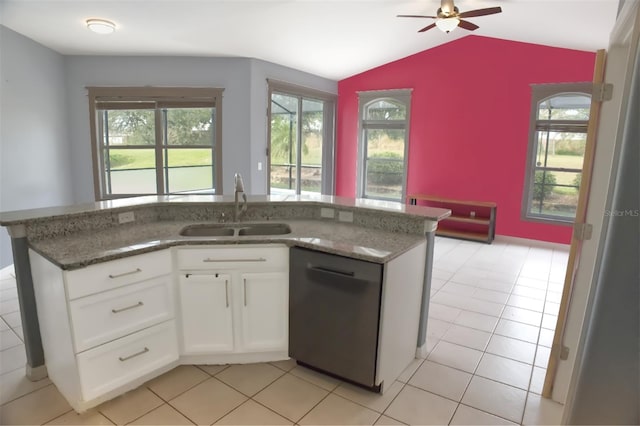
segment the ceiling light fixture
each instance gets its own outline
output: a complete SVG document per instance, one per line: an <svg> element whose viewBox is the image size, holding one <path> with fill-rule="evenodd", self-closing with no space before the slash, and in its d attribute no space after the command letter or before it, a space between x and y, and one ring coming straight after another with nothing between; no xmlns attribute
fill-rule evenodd
<svg viewBox="0 0 640 426"><path fill-rule="evenodd" d="M110 34L115 32L116 26L113 22L107 20L101 19L87 19L86 22L87 28L92 31L99 34Z"/></svg>
<svg viewBox="0 0 640 426"><path fill-rule="evenodd" d="M452 31L457 27L460 22L460 20L458 17L454 16L455 17L443 18L438 18L435 23L437 27L441 30L446 33L448 33Z"/></svg>

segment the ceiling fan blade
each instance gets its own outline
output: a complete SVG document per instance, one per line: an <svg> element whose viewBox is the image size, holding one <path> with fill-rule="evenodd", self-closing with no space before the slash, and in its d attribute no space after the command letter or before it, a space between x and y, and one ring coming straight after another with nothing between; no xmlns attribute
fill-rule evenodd
<svg viewBox="0 0 640 426"><path fill-rule="evenodd" d="M419 32L424 32L433 28L436 27L436 24L434 23L430 25L423 28L418 31Z"/></svg>
<svg viewBox="0 0 640 426"><path fill-rule="evenodd" d="M464 29L471 31L473 31L479 28L479 26L468 21L462 20L461 19L458 25L458 26Z"/></svg>
<svg viewBox="0 0 640 426"><path fill-rule="evenodd" d="M397 15L397 17L401 17L418 18L426 18L437 19L437 17L435 16L416 15L415 15Z"/></svg>
<svg viewBox="0 0 640 426"><path fill-rule="evenodd" d="M490 8L480 9L464 12L459 14L459 18L465 18L481 16L489 15L493 14L500 13L502 12L501 7L494 7Z"/></svg>

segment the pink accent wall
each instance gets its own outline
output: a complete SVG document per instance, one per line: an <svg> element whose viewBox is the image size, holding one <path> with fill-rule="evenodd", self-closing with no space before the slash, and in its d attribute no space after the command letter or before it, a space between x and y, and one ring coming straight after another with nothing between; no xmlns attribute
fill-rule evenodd
<svg viewBox="0 0 640 426"><path fill-rule="evenodd" d="M571 237L571 227L522 221L520 217L525 174L530 112L530 84L592 81L596 53L557 48L476 36L469 36L373 69L340 81L338 87L336 195L355 197L358 130L358 91L412 88L409 146L407 193L425 193L456 199L492 201L498 203L496 234L569 244Z"/></svg>

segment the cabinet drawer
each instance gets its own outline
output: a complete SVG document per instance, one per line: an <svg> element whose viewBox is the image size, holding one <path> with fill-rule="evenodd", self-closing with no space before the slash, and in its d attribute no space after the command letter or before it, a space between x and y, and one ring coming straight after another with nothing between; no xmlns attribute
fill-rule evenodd
<svg viewBox="0 0 640 426"><path fill-rule="evenodd" d="M77 355L77 360L82 393L84 400L91 400L172 362L178 360L178 348L174 321L169 321L103 345Z"/></svg>
<svg viewBox="0 0 640 426"><path fill-rule="evenodd" d="M289 251L288 247L282 245L264 246L257 246L239 245L241 246L200 249L192 249L184 248L178 250L177 257L179 269L186 270L201 270L240 269L247 270L253 268L258 268L261 270L286 270L288 267L288 255Z"/></svg>
<svg viewBox="0 0 640 426"><path fill-rule="evenodd" d="M171 287L171 275L166 275L138 283L74 300L69 303L76 353L115 339L174 317L173 293Z"/></svg>
<svg viewBox="0 0 640 426"><path fill-rule="evenodd" d="M119 287L136 282L142 281L154 277L171 273L171 258L169 250L165 250L156 252L133 256L126 258L89 266L80 270L70 271L65 274L68 296L70 300Z"/></svg>

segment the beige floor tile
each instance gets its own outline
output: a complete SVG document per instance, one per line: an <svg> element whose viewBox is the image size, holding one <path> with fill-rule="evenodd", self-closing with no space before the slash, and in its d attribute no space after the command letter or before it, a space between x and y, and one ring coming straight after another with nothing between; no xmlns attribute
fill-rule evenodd
<svg viewBox="0 0 640 426"><path fill-rule="evenodd" d="M221 418L247 400L248 398L215 378L210 378L170 401L171 405L188 418L198 424L212 424Z"/></svg>
<svg viewBox="0 0 640 426"><path fill-rule="evenodd" d="M483 288L477 288L476 292L474 293L472 297L478 299L482 300L496 303L505 304L509 297L509 294L501 291L491 290Z"/></svg>
<svg viewBox="0 0 640 426"><path fill-rule="evenodd" d="M12 299L10 300L4 301L0 301L0 315L5 315L11 313L17 312L20 308L18 299Z"/></svg>
<svg viewBox="0 0 640 426"><path fill-rule="evenodd" d="M557 425L561 424L564 406L556 402L549 399L543 398L539 395L529 393L528 396L523 420L522 424L526 426L533 425Z"/></svg>
<svg viewBox="0 0 640 426"><path fill-rule="evenodd" d="M517 285L513 288L512 293L514 295L522 296L545 301L546 294L545 290L525 286Z"/></svg>
<svg viewBox="0 0 640 426"><path fill-rule="evenodd" d="M318 372L302 366L298 365L289 372L289 373L294 375L313 384L329 391L334 390L341 382L340 380L322 373Z"/></svg>
<svg viewBox="0 0 640 426"><path fill-rule="evenodd" d="M214 376L229 367L229 365L199 365L196 367L204 371L210 375L210 376Z"/></svg>
<svg viewBox="0 0 640 426"><path fill-rule="evenodd" d="M292 425L293 423L287 419L281 416L252 400L248 400L214 424L221 425Z"/></svg>
<svg viewBox="0 0 640 426"><path fill-rule="evenodd" d="M26 361L26 357L25 348L23 344L21 345L13 347L0 352L0 375L10 372L14 370L24 368Z"/></svg>
<svg viewBox="0 0 640 426"><path fill-rule="evenodd" d="M405 369L400 375L397 380L403 383L407 383L415 372L421 366L425 359L415 358ZM432 349L430 352L434 351Z"/></svg>
<svg viewBox="0 0 640 426"><path fill-rule="evenodd" d="M201 382L211 377L208 374L194 366L190 365L183 365L177 367L170 371L146 383L146 386L163 399L167 401L186 391Z"/></svg>
<svg viewBox="0 0 640 426"><path fill-rule="evenodd" d="M72 409L54 385L49 385L6 404L1 407L0 414L0 424L4 425L19 424L39 425L51 420L71 410Z"/></svg>
<svg viewBox="0 0 640 426"><path fill-rule="evenodd" d="M458 407L450 425L459 425L463 426L472 425L515 425L517 424L507 420L462 404L461 403Z"/></svg>
<svg viewBox="0 0 640 426"><path fill-rule="evenodd" d="M529 297L512 294L507 301L507 305L520 308L534 311L542 313L544 309L544 300L537 299Z"/></svg>
<svg viewBox="0 0 640 426"><path fill-rule="evenodd" d="M449 423L457 407L457 403L447 399L411 386L405 386L398 396L384 413L395 419L397 419L408 424L417 424L421 425L432 424L436 424L440 425Z"/></svg>
<svg viewBox="0 0 640 426"><path fill-rule="evenodd" d="M486 332L458 325L452 325L442 338L442 340L457 344L463 346L469 347L477 350L484 351L488 343L491 336L491 333Z"/></svg>
<svg viewBox="0 0 640 426"><path fill-rule="evenodd" d="M79 414L72 410L65 414L47 423L47 425L112 425L113 423L95 409L91 409L81 414Z"/></svg>
<svg viewBox="0 0 640 426"><path fill-rule="evenodd" d="M290 420L296 422L299 420L321 400L328 394L328 391L290 374L286 374L257 394L254 398L257 401Z"/></svg>
<svg viewBox="0 0 640 426"><path fill-rule="evenodd" d="M24 338L23 327L21 326L19 327L17 327L13 328L13 331L17 334L23 344Z"/></svg>
<svg viewBox="0 0 640 426"><path fill-rule="evenodd" d="M404 385L402 382L397 381L387 388L383 394L376 393L347 383L343 383L333 391L333 393L343 397L366 407L377 412L382 413L402 389Z"/></svg>
<svg viewBox="0 0 640 426"><path fill-rule="evenodd" d="M551 330L556 330L557 320L558 319L557 315L544 314L543 317L541 325L542 327L543 328Z"/></svg>
<svg viewBox="0 0 640 426"><path fill-rule="evenodd" d="M20 313L18 310L17 312L13 312L8 314L2 314L2 317L5 322L12 328L18 327L22 325Z"/></svg>
<svg viewBox="0 0 640 426"><path fill-rule="evenodd" d="M4 301L13 300L18 298L17 289L16 287L12 287L14 288L0 289L0 301Z"/></svg>
<svg viewBox="0 0 640 426"><path fill-rule="evenodd" d="M149 412L155 408L163 404L163 401L144 386L143 386L119 396L114 399L103 404L97 407L99 412L116 424L120 425L128 423L136 419Z"/></svg>
<svg viewBox="0 0 640 426"><path fill-rule="evenodd" d="M0 316L0 331L2 331L6 330L10 328L6 322Z"/></svg>
<svg viewBox="0 0 640 426"><path fill-rule="evenodd" d="M373 425L378 418L380 414L334 394L330 394L315 407L305 416L304 416L298 424L302 425Z"/></svg>
<svg viewBox="0 0 640 426"><path fill-rule="evenodd" d="M536 352L535 362L535 366L542 368L547 368L549 360L550 354L550 348L548 347L542 346L538 346Z"/></svg>
<svg viewBox="0 0 640 426"><path fill-rule="evenodd" d="M461 403L486 412L507 419L516 423L520 423L523 415L527 392L523 390L474 375Z"/></svg>
<svg viewBox="0 0 640 426"><path fill-rule="evenodd" d="M538 342L539 345L547 347L552 347L555 332L556 331L543 328L540 329L540 334Z"/></svg>
<svg viewBox="0 0 640 426"><path fill-rule="evenodd" d="M458 317L455 321L455 324L479 330L486 332L492 332L497 324L499 318L492 316L477 313L468 311L462 311Z"/></svg>
<svg viewBox="0 0 640 426"><path fill-rule="evenodd" d="M476 375L500 382L512 386L525 390L529 389L528 388L532 370L532 365L523 363L510 359L487 353L485 353L476 371Z"/></svg>
<svg viewBox="0 0 640 426"><path fill-rule="evenodd" d="M516 339L498 335L493 335L487 347L486 352L523 362L530 364L533 364L535 356L536 346L535 344Z"/></svg>
<svg viewBox="0 0 640 426"><path fill-rule="evenodd" d="M391 426L394 425L404 425L406 424L387 416L382 415L376 422L375 425Z"/></svg>
<svg viewBox="0 0 640 426"><path fill-rule="evenodd" d="M130 424L135 425L192 425L193 423L179 412L169 405L168 404L164 404L139 418Z"/></svg>
<svg viewBox="0 0 640 426"><path fill-rule="evenodd" d="M297 364L295 360L293 359L287 359L287 360L271 362L270 364L287 372L294 368Z"/></svg>
<svg viewBox="0 0 640 426"><path fill-rule="evenodd" d="M433 318L448 322L453 322L457 318L461 311L460 309L436 303L431 302L429 306L429 318Z"/></svg>
<svg viewBox="0 0 640 426"><path fill-rule="evenodd" d="M408 384L456 401L460 401L472 376L471 374L429 361L425 361L410 380Z"/></svg>
<svg viewBox="0 0 640 426"><path fill-rule="evenodd" d="M237 390L248 396L252 396L270 384L285 373L285 372L267 363L262 363L258 364L247 364L233 365L223 371L216 376L217 379L222 381Z"/></svg>
<svg viewBox="0 0 640 426"><path fill-rule="evenodd" d="M19 368L0 376L0 384L1 388L0 395L0 405L4 404L19 397L44 387L50 385L51 381L47 378L34 382L33 382L26 377L24 368Z"/></svg>
<svg viewBox="0 0 640 426"><path fill-rule="evenodd" d="M502 319L500 319L494 333L500 335L526 341L530 343L537 343L540 327L525 324L513 321Z"/></svg>
<svg viewBox="0 0 640 426"><path fill-rule="evenodd" d="M482 352L477 350L465 347L455 344L443 341L442 340L429 355L428 360L432 361L471 373L473 373L482 356Z"/></svg>
<svg viewBox="0 0 640 426"><path fill-rule="evenodd" d="M434 318L429 318L427 326L427 337L431 338L440 339L449 329L453 325L449 322L444 321Z"/></svg>
<svg viewBox="0 0 640 426"><path fill-rule="evenodd" d="M520 308L515 307L511 306L506 306L502 314L502 318L508 320L514 321L530 325L539 327L542 321L542 313Z"/></svg>
<svg viewBox="0 0 640 426"><path fill-rule="evenodd" d="M529 387L529 391L537 394L541 394L543 389L546 373L546 369L541 368L537 367L533 367L533 372L531 378L531 382Z"/></svg>
<svg viewBox="0 0 640 426"><path fill-rule="evenodd" d="M7 330L0 331L0 351L16 346L21 345L23 342L13 330L9 329Z"/></svg>

